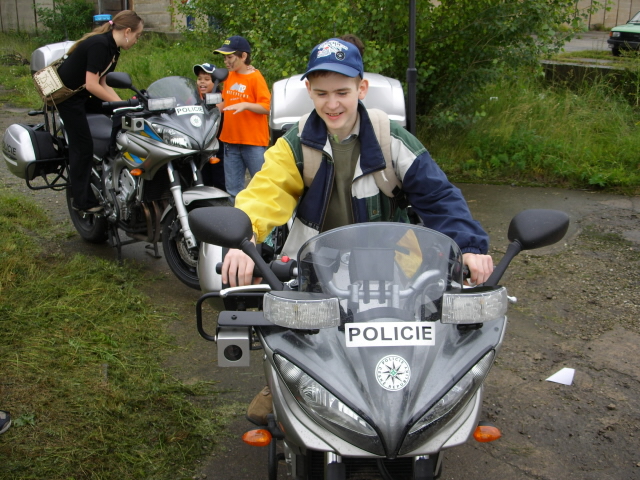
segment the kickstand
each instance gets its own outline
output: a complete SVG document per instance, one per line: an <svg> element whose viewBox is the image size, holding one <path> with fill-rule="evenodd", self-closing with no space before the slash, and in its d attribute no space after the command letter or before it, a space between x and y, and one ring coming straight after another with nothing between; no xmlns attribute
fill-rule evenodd
<svg viewBox="0 0 640 480"><path fill-rule="evenodd" d="M157 242L155 242L151 244L148 244L145 246L146 252L150 255L155 258L161 258L163 257L159 254ZM153 249L153 253L149 251Z"/></svg>
<svg viewBox="0 0 640 480"><path fill-rule="evenodd" d="M109 245L116 248L117 254L117 260L119 264L122 264L122 254L121 256L122 248L122 243L117 230L117 226L111 225L108 229Z"/></svg>

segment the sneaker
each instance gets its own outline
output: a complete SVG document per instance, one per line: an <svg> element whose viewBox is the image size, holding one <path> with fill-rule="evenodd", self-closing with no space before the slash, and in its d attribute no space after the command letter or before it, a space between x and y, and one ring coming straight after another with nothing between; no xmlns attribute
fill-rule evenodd
<svg viewBox="0 0 640 480"><path fill-rule="evenodd" d="M246 417L249 421L259 426L267 425L267 415L273 412L272 396L269 387L265 386L254 398L248 407Z"/></svg>
<svg viewBox="0 0 640 480"><path fill-rule="evenodd" d="M9 428L11 424L11 420L9 412L3 411L0 410L0 434L6 432Z"/></svg>

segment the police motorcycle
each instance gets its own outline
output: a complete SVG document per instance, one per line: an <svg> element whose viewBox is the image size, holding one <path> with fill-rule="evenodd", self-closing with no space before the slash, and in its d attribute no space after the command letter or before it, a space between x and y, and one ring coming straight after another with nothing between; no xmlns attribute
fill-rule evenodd
<svg viewBox="0 0 640 480"><path fill-rule="evenodd" d="M562 240L570 223L566 213L552 210L526 210L513 217L508 230L509 247L485 285L465 288L461 249L448 237L425 227L399 223L362 223L321 233L302 245L295 260L281 257L267 264L251 242L252 230L249 219L242 211L228 207L198 209L188 214L193 233L201 241L227 248L240 248L253 259L265 284L223 289L203 295L196 305L197 329L205 339L217 342L219 366L249 366L249 350L259 345L264 351L264 372L272 394L274 413L267 416L269 424L245 433L242 440L251 445L268 447L268 479L276 480L279 463L284 462L292 479L327 479L368 478L425 480L439 478L443 470L443 452L473 438L484 443L501 437L497 427L481 420L483 385L503 341L507 322L508 291L498 283L513 258L521 251L547 246ZM223 301L225 308L218 315L215 330L204 320L205 304ZM257 310L243 308L260 298Z"/></svg>
<svg viewBox="0 0 640 480"><path fill-rule="evenodd" d="M194 79L172 76L155 81L145 90L137 90L127 73L114 72L107 75L107 84L114 88L129 89L136 93L132 99L119 102L103 102L104 111L114 111L114 118L123 123L117 138L116 152L108 152L112 130L112 119L106 115L87 114L94 144L91 190L105 210L94 214L73 210L68 171L68 151L65 127L52 106L28 114L42 117L42 121L34 125L13 124L5 131L3 139L3 157L10 171L25 180L30 189L65 190L69 214L76 230L84 240L93 243L109 242L115 249L120 260L122 246L141 241L148 242L147 251L159 259L158 242L162 241L163 249L169 267L179 280L196 290L200 288L197 270L199 246L190 229L187 215L190 210L201 206L229 205L227 192L203 184L201 170L207 162L216 163L219 144L217 138L222 115L215 105L222 101L220 93L210 93L201 101ZM224 80L229 73L225 68L217 68L213 74L215 85ZM119 231L123 231L127 238L121 239Z"/></svg>

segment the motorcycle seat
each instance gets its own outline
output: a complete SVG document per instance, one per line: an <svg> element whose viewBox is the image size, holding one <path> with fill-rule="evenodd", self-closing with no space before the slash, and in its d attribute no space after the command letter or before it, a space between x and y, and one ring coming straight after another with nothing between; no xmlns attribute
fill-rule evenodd
<svg viewBox="0 0 640 480"><path fill-rule="evenodd" d="M93 153L101 158L108 152L112 129L112 122L109 117L101 114L88 113L87 118L93 140Z"/></svg>

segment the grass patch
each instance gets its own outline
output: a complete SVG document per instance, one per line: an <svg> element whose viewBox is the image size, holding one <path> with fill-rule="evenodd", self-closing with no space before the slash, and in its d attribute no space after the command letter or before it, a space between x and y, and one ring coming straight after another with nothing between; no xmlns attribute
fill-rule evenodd
<svg viewBox="0 0 640 480"><path fill-rule="evenodd" d="M134 265L121 266L113 262L77 255L70 259L48 252L44 239L51 227L44 213L29 200L0 192L0 328L0 363L2 370L0 381L0 408L11 411L15 425L0 438L0 476L5 479L61 479L84 478L114 479L132 478L175 479L191 477L195 461L234 414L235 405L220 405L214 385L203 382L186 386L161 368L163 358L175 348L165 329L167 316L156 313L138 287L145 279Z"/></svg>
<svg viewBox="0 0 640 480"><path fill-rule="evenodd" d="M619 193L640 194L640 164L636 153L640 148L639 115L624 97L605 83L587 85L576 90L563 87L549 87L530 77L523 75L489 87L475 106L476 120L466 127L430 128L424 126L417 133L452 180L462 182L480 182L525 185L554 185L564 187L606 189Z"/></svg>

